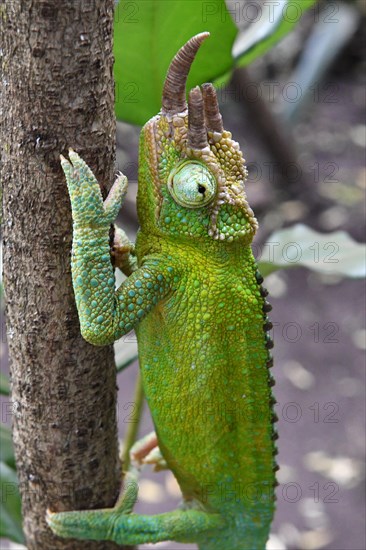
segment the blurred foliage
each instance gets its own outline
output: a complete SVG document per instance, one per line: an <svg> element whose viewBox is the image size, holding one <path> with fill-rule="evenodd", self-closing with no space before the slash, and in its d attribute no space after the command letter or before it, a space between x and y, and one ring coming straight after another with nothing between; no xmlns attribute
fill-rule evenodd
<svg viewBox="0 0 366 550"><path fill-rule="evenodd" d="M266 275L280 269L302 266L322 274L339 275L343 277L361 278L366 276L366 245L355 242L345 231L338 231L327 233L320 233L302 224L296 225L274 232L263 246L258 264L262 274Z"/></svg>
<svg viewBox="0 0 366 550"><path fill-rule="evenodd" d="M239 38L233 52L235 58L238 66L246 66L253 62L258 57L263 55L294 28L302 16L308 9L312 7L316 0L294 0L286 0L282 2L264 2L260 16Z"/></svg>
<svg viewBox="0 0 366 550"><path fill-rule="evenodd" d="M6 376L1 372L0 373L0 394L8 396L10 393L10 386L8 377Z"/></svg>
<svg viewBox="0 0 366 550"><path fill-rule="evenodd" d="M224 0L197 0L191 3L184 0L123 0L116 5L114 37L116 95L116 114L118 119L141 125L158 113L161 107L161 95L165 76L171 60L180 47L190 38L200 32L209 31L212 35L202 46L190 71L187 85L188 89L207 81L221 81L229 76L236 65L242 66L247 65L263 54L288 33L296 24L304 12L314 4L315 0L302 0L300 10L298 2L283 0L279 7L265 3L260 19L244 33L234 58L232 50L238 31L228 10ZM245 6L237 3L240 11ZM239 10L238 19L243 15Z"/></svg>
<svg viewBox="0 0 366 550"><path fill-rule="evenodd" d="M293 124L299 117L300 114L310 99L310 92L336 60L339 54L355 32L359 23L360 15L359 11L354 5L338 2L335 7L337 8L337 16L329 25L329 17L324 13L314 25L308 38L302 49L301 56L290 78L291 82L296 82L302 92L300 101L293 102L283 101L281 108L281 115L283 120L289 121Z"/></svg>
<svg viewBox="0 0 366 550"><path fill-rule="evenodd" d="M114 39L116 97L116 114L119 119L136 124L143 124L160 110L163 84L168 67L174 55L185 42L194 35L204 31L211 31L211 37L202 45L190 72L187 86L191 87L206 81L211 81L223 73L228 71L232 65L231 49L238 30L226 10L224 0L186 2L186 0L167 1L163 0L139 0L133 2L123 1L116 5ZM219 15L210 16L211 10Z"/></svg>
<svg viewBox="0 0 366 550"><path fill-rule="evenodd" d="M15 470L15 462L13 446L10 428L3 424L0 424L0 462L4 463L11 468Z"/></svg>
<svg viewBox="0 0 366 550"><path fill-rule="evenodd" d="M18 487L18 481L16 472L13 446L10 429L0 423L0 489L1 493L0 510L0 537L8 538L19 543L24 543L24 537L22 529L21 502Z"/></svg>

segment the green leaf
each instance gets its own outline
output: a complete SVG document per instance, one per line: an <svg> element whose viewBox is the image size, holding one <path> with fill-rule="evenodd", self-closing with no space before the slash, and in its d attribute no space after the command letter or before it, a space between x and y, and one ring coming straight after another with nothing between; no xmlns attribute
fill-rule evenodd
<svg viewBox="0 0 366 550"><path fill-rule="evenodd" d="M266 275L278 269L293 267L304 266L312 270L325 274L334 274L346 277L360 278L366 276L366 245L354 241L345 231L337 231L329 233L320 233L302 224L297 224L291 227L274 232L267 241L265 245L259 249L254 246L254 252L258 260L258 266L262 274Z"/></svg>
<svg viewBox="0 0 366 550"><path fill-rule="evenodd" d="M238 66L246 66L265 53L294 28L304 13L315 4L316 0L281 0L281 2L264 2L261 6L257 16L255 22L242 33L238 39L233 50L233 54Z"/></svg>
<svg viewBox="0 0 366 550"><path fill-rule="evenodd" d="M120 372L133 363L138 357L137 348L137 341L135 333L132 332L126 335L117 342L114 344L116 368L118 374Z"/></svg>
<svg viewBox="0 0 366 550"><path fill-rule="evenodd" d="M24 543L25 540L22 529L21 501L18 489L18 482L16 472L6 464L4 462L0 462L0 483L1 491L0 514L0 537L7 538L18 543Z"/></svg>
<svg viewBox="0 0 366 550"><path fill-rule="evenodd" d="M0 394L3 395L9 396L10 394L10 389L9 378L4 374L0 372Z"/></svg>
<svg viewBox="0 0 366 550"><path fill-rule="evenodd" d="M15 462L13 444L12 440L11 431L7 426L1 423L0 426L0 462L6 463L10 467L15 470Z"/></svg>
<svg viewBox="0 0 366 550"><path fill-rule="evenodd" d="M116 369L117 373L119 373L121 372L129 366L135 361L138 359L138 354L133 354L131 357L125 358L122 362L117 364Z"/></svg>
<svg viewBox="0 0 366 550"><path fill-rule="evenodd" d="M233 64L231 52L237 29L228 13L224 0L197 0L193 2L185 0L141 0L129 1L123 0L116 7L114 30L114 42L116 94L116 114L118 119L137 124L142 124L158 113L161 107L161 94L166 73L172 58L183 44L195 34L208 30L212 34L200 48L189 75L187 89L207 81L211 81L229 71Z"/></svg>

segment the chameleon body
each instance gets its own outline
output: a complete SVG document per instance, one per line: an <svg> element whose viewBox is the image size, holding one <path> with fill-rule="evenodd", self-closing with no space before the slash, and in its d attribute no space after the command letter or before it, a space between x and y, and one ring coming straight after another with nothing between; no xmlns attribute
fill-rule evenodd
<svg viewBox="0 0 366 550"><path fill-rule="evenodd" d="M95 177L76 153L69 152L70 162L62 159L72 203L74 226L72 274L82 334L92 344L103 345L113 342L134 327L137 334L143 387L155 426L157 441L163 459L178 481L183 497L182 509L153 516L134 515L125 491L113 509L48 513L48 522L57 535L82 539L112 540L120 544L134 544L172 540L185 543L196 542L201 550L264 550L274 509L275 456L271 387L273 380L269 374L271 341L265 332L271 327L266 314L270 310L250 246L258 224L243 192L246 170L240 147L223 128L214 88L209 83L190 91L188 107L185 98L185 80L195 54L207 33L203 33L191 39L177 54L170 67L164 89L162 111L145 125L141 133L139 167L138 213L140 224L135 250L124 256L123 268L129 275L117 291L109 251L109 224L114 221L126 190L126 179L120 174L104 204Z"/></svg>

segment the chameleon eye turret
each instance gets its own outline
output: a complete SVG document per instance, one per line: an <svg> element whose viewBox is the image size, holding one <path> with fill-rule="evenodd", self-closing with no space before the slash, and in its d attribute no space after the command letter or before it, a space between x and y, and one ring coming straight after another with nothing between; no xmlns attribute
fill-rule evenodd
<svg viewBox="0 0 366 550"><path fill-rule="evenodd" d="M205 165L197 161L186 160L179 164L171 173L168 180L168 188L170 193L175 201L182 206L189 208L199 208L205 206L211 202L215 195L217 187L217 183L214 176Z"/></svg>

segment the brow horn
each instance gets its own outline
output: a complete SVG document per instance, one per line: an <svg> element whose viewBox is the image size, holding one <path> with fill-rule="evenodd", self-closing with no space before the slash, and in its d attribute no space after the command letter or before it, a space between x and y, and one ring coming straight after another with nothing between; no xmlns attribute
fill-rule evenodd
<svg viewBox="0 0 366 550"><path fill-rule="evenodd" d="M188 133L187 138L188 142L188 146L194 149L202 149L208 145L204 113L204 106L202 93L200 87L198 86L190 91L188 105Z"/></svg>
<svg viewBox="0 0 366 550"><path fill-rule="evenodd" d="M214 87L211 83L206 83L202 85L205 113L206 119L207 129L216 132L223 133L223 128L222 117L220 113L217 98L216 91Z"/></svg>
<svg viewBox="0 0 366 550"><path fill-rule="evenodd" d="M186 97L186 82L189 71L196 54L202 42L210 35L207 31L193 36L177 53L170 64L164 85L162 97L162 110L163 114L176 114L182 112L187 108Z"/></svg>

